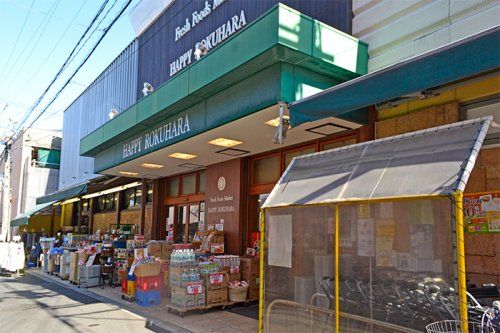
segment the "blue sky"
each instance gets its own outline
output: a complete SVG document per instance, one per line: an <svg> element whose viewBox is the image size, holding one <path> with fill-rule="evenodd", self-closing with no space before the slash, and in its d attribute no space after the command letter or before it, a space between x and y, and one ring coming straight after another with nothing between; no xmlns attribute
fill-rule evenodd
<svg viewBox="0 0 500 333"><path fill-rule="evenodd" d="M0 0L0 137L5 134L37 99L49 84L105 0ZM33 127L49 129L61 129L63 111L113 60L133 39L135 35L129 20L128 14L140 0L134 0L127 10L106 36L90 59L74 78L64 91ZM63 84L78 66L102 33L102 28L107 26L127 1L123 0L110 0L101 17L111 8L108 15L52 88L36 110L40 110L48 103Z"/></svg>

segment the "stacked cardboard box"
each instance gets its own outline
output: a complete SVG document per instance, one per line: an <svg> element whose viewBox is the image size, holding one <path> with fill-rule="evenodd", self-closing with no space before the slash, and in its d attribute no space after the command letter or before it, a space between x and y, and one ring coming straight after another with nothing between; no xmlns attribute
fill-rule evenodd
<svg viewBox="0 0 500 333"><path fill-rule="evenodd" d="M68 279L68 278L70 274L70 254L72 254L68 251L64 251L64 253L65 254L61 255L60 262L60 267L59 276L63 279Z"/></svg>
<svg viewBox="0 0 500 333"><path fill-rule="evenodd" d="M92 287L98 286L99 284L99 279L101 271L101 266L99 265L92 265L88 266L79 266L78 272L80 286L87 288Z"/></svg>
<svg viewBox="0 0 500 333"><path fill-rule="evenodd" d="M188 282L182 280L183 272L188 272L192 269L199 269L195 266L186 267L184 266L178 266L174 264L170 266L169 275L170 297L172 304L179 307L184 308L200 307L205 305L205 289L203 285L203 281L192 281Z"/></svg>
<svg viewBox="0 0 500 333"><path fill-rule="evenodd" d="M253 300L259 298L259 294L260 262L258 257L241 257L240 260L242 280L246 280L249 284L248 293L248 299Z"/></svg>
<svg viewBox="0 0 500 333"><path fill-rule="evenodd" d="M78 282L78 252L71 252L70 254L69 267L69 280L74 283Z"/></svg>
<svg viewBox="0 0 500 333"><path fill-rule="evenodd" d="M228 274L223 271L221 272L211 273L205 276L204 280L206 291L206 304L211 305L226 302L228 301Z"/></svg>

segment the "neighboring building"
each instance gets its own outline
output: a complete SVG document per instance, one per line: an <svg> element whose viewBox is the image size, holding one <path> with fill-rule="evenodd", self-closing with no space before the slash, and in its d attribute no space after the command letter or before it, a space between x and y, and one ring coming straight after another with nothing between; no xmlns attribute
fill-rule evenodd
<svg viewBox="0 0 500 333"><path fill-rule="evenodd" d="M2 209L0 213L0 219L3 223L2 232L5 236L9 225L8 221L25 212L35 207L37 198L57 190L58 186L61 148L61 133L57 131L34 129L27 129L20 132L16 138L11 142L9 151L11 167L10 178L11 197L10 204L10 216L2 216ZM27 225L20 228L39 232L50 232L50 220L52 213L44 215L38 215ZM4 151L0 163L0 170L4 176L6 158L6 152ZM0 198L0 206L9 205L2 192ZM15 236L18 232L18 227L13 227L10 234ZM1 193L5 187L0 187Z"/></svg>

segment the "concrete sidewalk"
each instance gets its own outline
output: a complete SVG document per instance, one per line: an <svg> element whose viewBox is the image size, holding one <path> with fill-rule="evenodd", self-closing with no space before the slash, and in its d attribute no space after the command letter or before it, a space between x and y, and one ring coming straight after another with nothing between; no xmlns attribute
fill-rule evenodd
<svg viewBox="0 0 500 333"><path fill-rule="evenodd" d="M162 305L153 307L142 307L134 303L127 302L121 298L121 287L112 288L108 286L102 289L96 287L87 289L83 288L79 288L68 281L55 276L49 275L40 270L26 270L26 273L65 288L75 290L100 302L110 304L129 311L139 316L146 318L148 327L158 332L181 333L249 333L257 332L258 322L257 320L226 311L210 310L206 313L201 314L197 311L187 312L183 318L174 313L168 313L166 307Z"/></svg>

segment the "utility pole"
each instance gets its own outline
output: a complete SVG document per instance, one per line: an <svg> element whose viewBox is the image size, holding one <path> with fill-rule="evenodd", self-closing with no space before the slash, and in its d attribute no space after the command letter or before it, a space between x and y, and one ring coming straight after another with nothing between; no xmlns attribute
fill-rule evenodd
<svg viewBox="0 0 500 333"><path fill-rule="evenodd" d="M2 212L1 237L0 241L10 241L10 225L11 203L11 151L10 153L11 145L10 138L6 138L4 143L5 145L3 153L3 158L5 161L4 172L2 184Z"/></svg>

